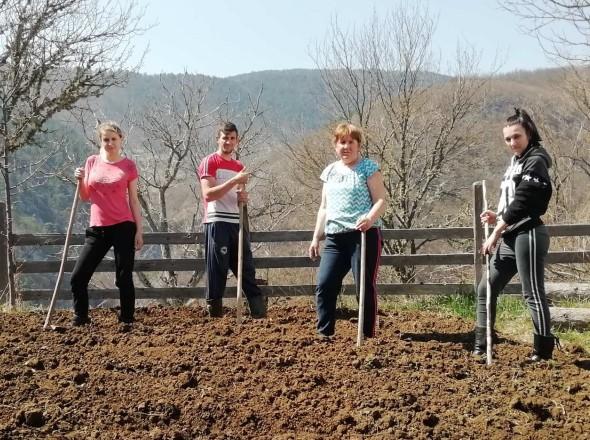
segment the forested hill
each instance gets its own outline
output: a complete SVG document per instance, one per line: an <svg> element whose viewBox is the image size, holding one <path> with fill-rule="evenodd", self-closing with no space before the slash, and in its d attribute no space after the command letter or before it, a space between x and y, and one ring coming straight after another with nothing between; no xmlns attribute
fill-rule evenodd
<svg viewBox="0 0 590 440"><path fill-rule="evenodd" d="M251 100L256 100L260 94L262 110L272 132L277 131L282 127L294 127L312 130L320 127L328 120L328 116L322 110L322 103L326 103L326 96L319 71L308 69L296 69L279 71L261 71L224 78L207 77L200 75L192 75L195 82L211 87L207 94L205 107L212 108L226 102L230 108L230 113L237 114L246 110ZM125 113L129 107L138 108L160 98L162 91L162 86L175 87L183 76L179 74L166 74L156 75L136 74L131 76L129 83L125 88L110 89L97 103L102 113L112 112L112 118L116 118Z"/></svg>
<svg viewBox="0 0 590 440"><path fill-rule="evenodd" d="M289 70L272 70L255 72L223 78L208 77L201 75L191 75L196 82L210 86L205 103L205 107L212 108L227 101L231 114L238 114L246 110L251 100L255 100L260 95L261 108L271 133L279 134L292 128L305 132L320 128L331 119L329 114L330 102L328 93L323 85L321 71L312 69L293 69ZM163 86L174 88L183 75L177 74L166 74L156 75L136 74L131 76L129 83L125 88L112 88L96 103L101 113L112 114L111 118L117 119L130 108L137 108L160 98ZM428 73L422 80L428 83L445 81L449 77Z"/></svg>
<svg viewBox="0 0 590 440"><path fill-rule="evenodd" d="M255 100L262 88L261 105L270 138L279 139L282 133L287 133L294 128L300 133L311 134L332 120L328 112L330 100L328 94L324 88L320 71L307 69L253 72L226 78L215 78L193 75L196 82L210 87L204 104L205 108L213 108L227 102L227 115L233 115L245 112L251 100ZM510 111L512 106L533 106L537 108L559 108L562 71L556 70L541 70L532 72L521 71L500 76L494 79L478 114L470 116L482 121L481 131L490 131L490 135L485 137L487 144L501 145L501 139L496 124ZM72 185L51 178L38 185L29 185L18 190L15 205L17 230L31 232L45 230L52 231L64 229L73 191ZM183 75L173 74L152 75L134 74L126 87L111 89L102 97L92 104L97 114L109 119L122 120L127 115L138 112L146 105L160 103L163 84L170 89L175 88ZM91 150L76 128L61 126L62 130L71 133L67 155L81 162ZM505 162L504 150L497 148L497 159L489 162L495 173ZM21 162L41 154L35 149L19 152ZM426 81L435 82L445 82L449 77L431 74ZM462 176L465 180L482 178L479 174ZM51 163L57 168L62 164L59 158ZM466 169L465 173L474 171Z"/></svg>

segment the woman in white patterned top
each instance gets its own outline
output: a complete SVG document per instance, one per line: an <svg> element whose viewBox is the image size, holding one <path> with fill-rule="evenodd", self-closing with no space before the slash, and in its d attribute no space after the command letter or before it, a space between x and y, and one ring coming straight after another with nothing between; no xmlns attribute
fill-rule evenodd
<svg viewBox="0 0 590 440"><path fill-rule="evenodd" d="M361 156L360 147L362 136L360 129L350 123L340 123L333 132L333 143L338 160L325 168L320 177L323 182L322 199L318 212L314 235L309 248L309 255L312 260L316 260L320 253L319 241L325 236L326 241L321 257L316 290L317 320L317 329L321 337L328 338L334 334L337 297L341 289L343 279L352 267L358 296L360 289L360 254L361 232L366 232L367 240L366 260L364 333L365 337L373 337L375 333L377 310L376 280L381 251L380 217L385 209L385 189L382 176L376 163Z"/></svg>

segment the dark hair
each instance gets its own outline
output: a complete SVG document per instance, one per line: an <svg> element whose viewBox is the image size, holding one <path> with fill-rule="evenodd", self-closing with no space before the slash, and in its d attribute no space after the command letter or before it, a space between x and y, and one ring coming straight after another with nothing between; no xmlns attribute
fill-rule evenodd
<svg viewBox="0 0 590 440"><path fill-rule="evenodd" d="M515 114L507 118L506 122L506 126L511 126L519 124L523 127L526 133L529 140L529 145L534 146L539 146L542 140L535 124L528 113L523 109L519 108L515 108Z"/></svg>
<svg viewBox="0 0 590 440"><path fill-rule="evenodd" d="M219 136L222 133L227 134L235 131L236 135L239 135L237 127L235 124L229 121L226 121L221 123L218 127L217 135Z"/></svg>

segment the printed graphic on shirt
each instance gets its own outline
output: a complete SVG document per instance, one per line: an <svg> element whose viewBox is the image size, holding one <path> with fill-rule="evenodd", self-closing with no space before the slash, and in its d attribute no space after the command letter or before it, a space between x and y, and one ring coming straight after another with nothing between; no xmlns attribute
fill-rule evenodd
<svg viewBox="0 0 590 440"><path fill-rule="evenodd" d="M205 201L204 208L205 212L204 216L203 223L208 223L220 221L231 223L239 223L239 211L237 199L237 187L233 186L223 197L213 201ZM223 159L219 154L215 153L204 158L199 167L198 174L200 178L211 177L215 178L215 186L220 185L231 179L243 169L243 165L238 161L234 159L229 160Z"/></svg>
<svg viewBox="0 0 590 440"><path fill-rule="evenodd" d="M356 166L351 169L336 162L328 166L322 173L320 179L325 183L326 199L326 221L325 232L329 234L354 230L358 219L369 212L373 203L367 183L369 177L379 170L378 165L369 159L362 159ZM382 223L380 219L374 225L380 227Z"/></svg>
<svg viewBox="0 0 590 440"><path fill-rule="evenodd" d="M523 164L518 162L516 157L512 156L511 162L504 175L501 184L501 194L498 206L498 214L502 214L508 205L513 201L516 188L516 184L515 180L522 172Z"/></svg>
<svg viewBox="0 0 590 440"><path fill-rule="evenodd" d="M541 146L532 146L520 157L513 156L509 166L504 175L501 185L501 194L497 212L508 225L503 234L519 230L526 230L543 223L539 217L546 212L552 190L548 170L551 164L551 158Z"/></svg>

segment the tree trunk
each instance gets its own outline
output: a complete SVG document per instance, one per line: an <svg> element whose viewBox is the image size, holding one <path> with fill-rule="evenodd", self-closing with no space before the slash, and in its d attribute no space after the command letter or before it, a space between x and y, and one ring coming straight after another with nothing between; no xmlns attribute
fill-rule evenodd
<svg viewBox="0 0 590 440"><path fill-rule="evenodd" d="M167 188L165 189L160 189L159 194L160 211L161 215L160 228L160 232L169 232L168 221L167 206L165 194ZM167 275L162 276L163 281L170 287L176 287L178 283L178 279L177 274L173 271L167 271ZM169 244L160 245L163 258L168 259L172 258L171 248Z"/></svg>
<svg viewBox="0 0 590 440"><path fill-rule="evenodd" d="M14 255L12 220L12 210L9 172L9 158L7 148L5 143L5 139L1 139L3 143L2 148L3 153L2 172L5 188L5 212L4 214L6 218L6 246L8 270L8 304L10 310L16 306L16 288L15 277L16 267Z"/></svg>

